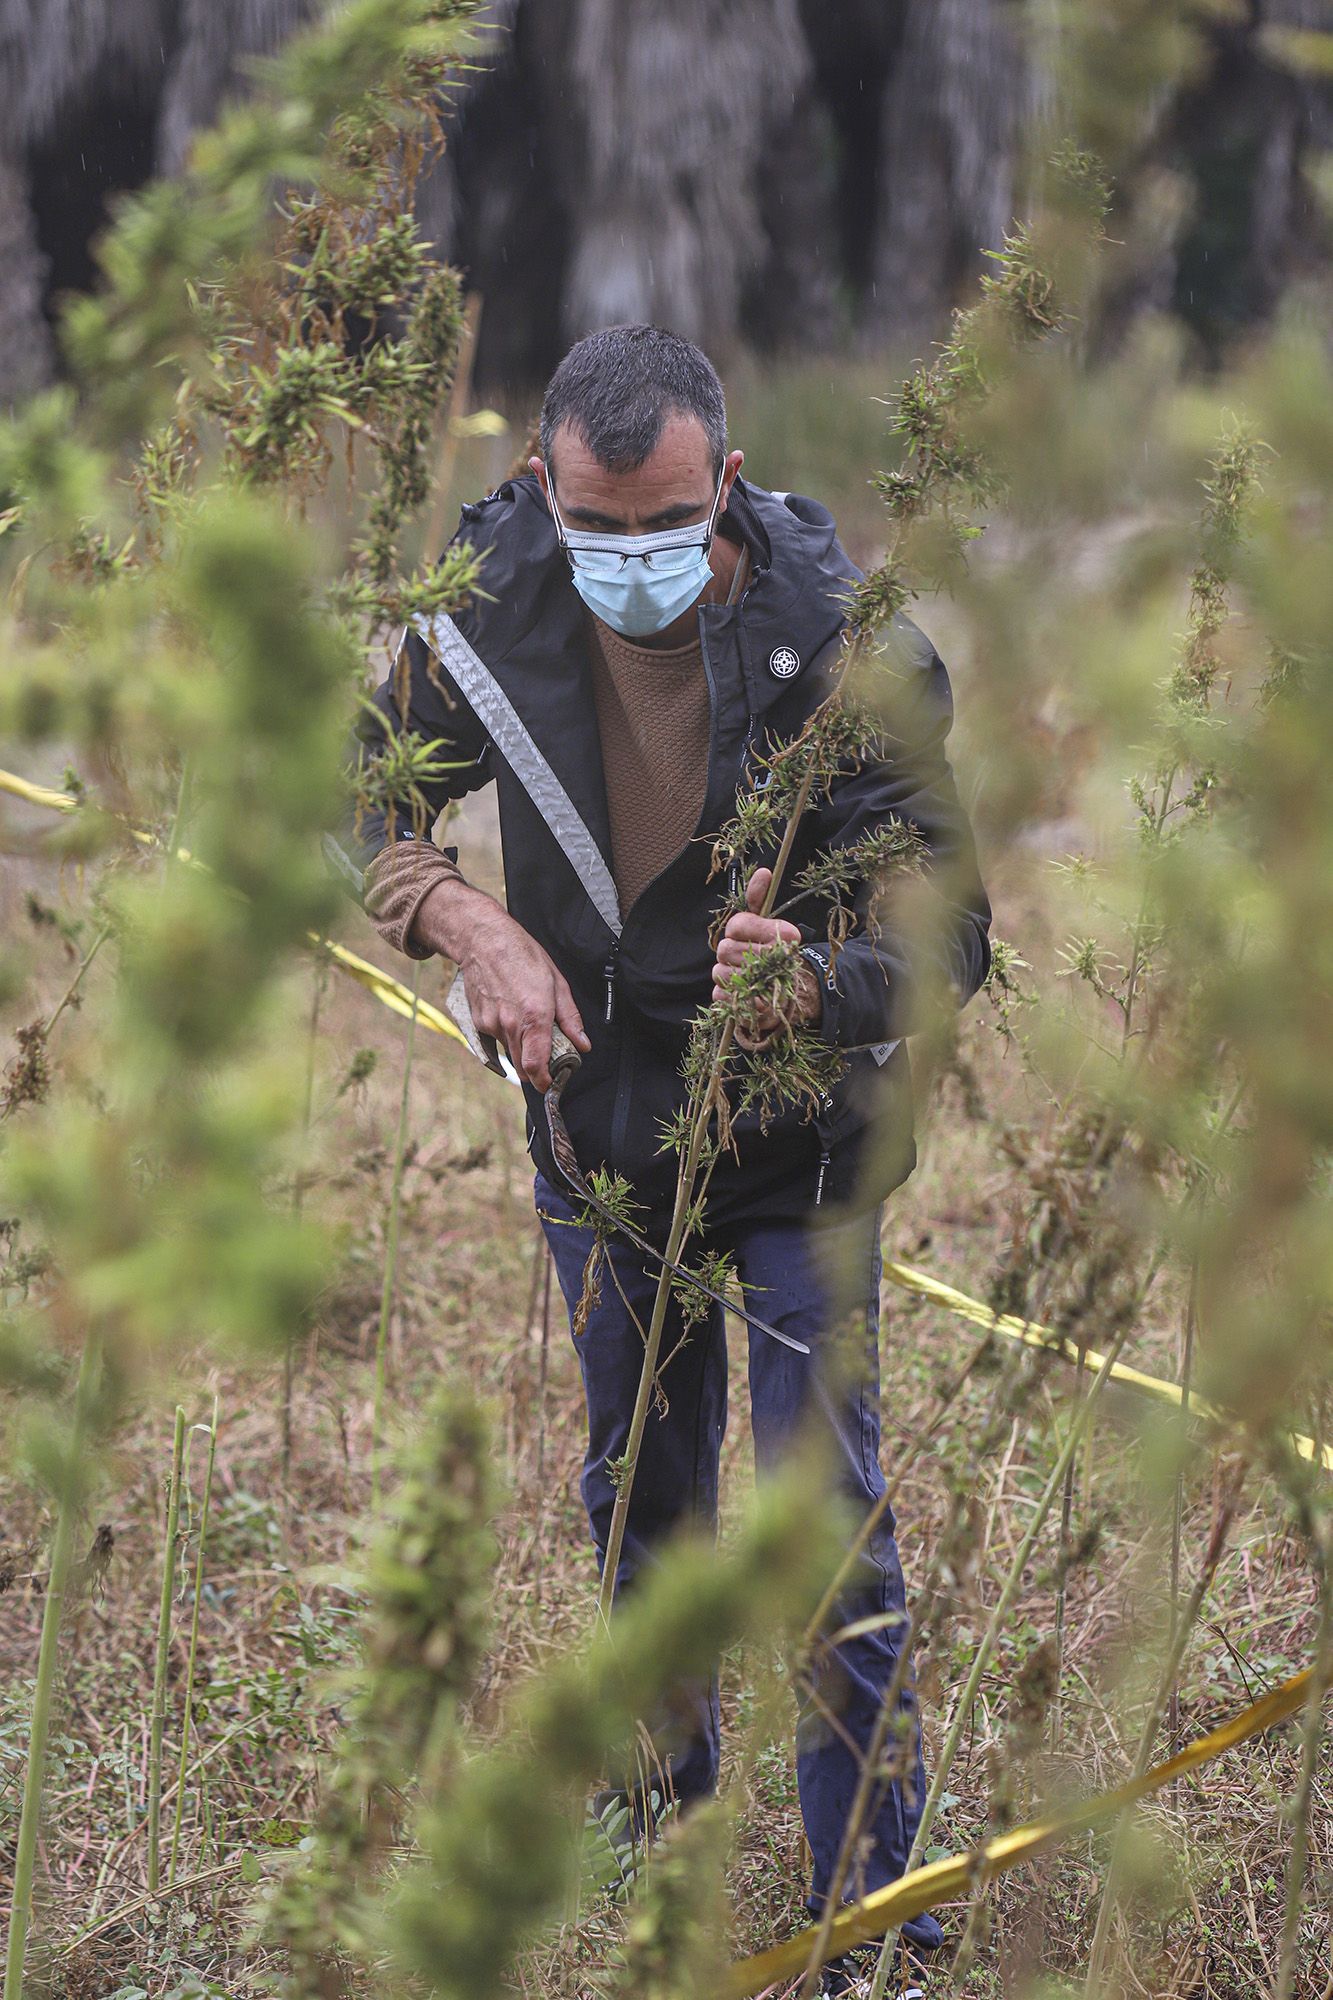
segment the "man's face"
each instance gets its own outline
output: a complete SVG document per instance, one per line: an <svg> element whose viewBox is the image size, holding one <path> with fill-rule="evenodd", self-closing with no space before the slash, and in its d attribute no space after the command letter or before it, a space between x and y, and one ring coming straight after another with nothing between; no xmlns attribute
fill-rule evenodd
<svg viewBox="0 0 1333 2000"><path fill-rule="evenodd" d="M630 471L614 472L601 465L570 425L562 425L553 438L551 466L534 457L529 463L549 501L552 481L562 517L569 528L636 536L707 520L717 486L717 474L704 428L698 419L675 413L667 418L657 445L643 464ZM735 450L726 458L720 510L726 507L728 494L744 457Z"/></svg>

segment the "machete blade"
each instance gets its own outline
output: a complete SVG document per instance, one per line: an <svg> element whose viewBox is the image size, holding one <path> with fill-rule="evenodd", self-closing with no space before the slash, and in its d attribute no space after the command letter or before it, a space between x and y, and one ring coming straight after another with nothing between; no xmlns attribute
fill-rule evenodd
<svg viewBox="0 0 1333 2000"><path fill-rule="evenodd" d="M667 1258L646 1237L618 1217L591 1189L579 1166L560 1106L561 1093L580 1065L579 1053L558 1027L554 1027L551 1063L552 1082L544 1098L548 1132L554 1157L564 1179L579 1198L642 1255L737 1318L791 1350L809 1356L809 1345L744 1310L683 1266ZM462 1032L473 1054L496 1075L514 1076L493 1039L482 1034L474 1024L461 972L457 973L446 1000L446 1010Z"/></svg>

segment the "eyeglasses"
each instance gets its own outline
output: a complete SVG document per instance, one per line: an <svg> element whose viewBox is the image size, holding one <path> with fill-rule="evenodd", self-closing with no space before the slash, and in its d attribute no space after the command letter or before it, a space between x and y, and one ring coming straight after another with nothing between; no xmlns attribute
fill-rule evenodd
<svg viewBox="0 0 1333 2000"><path fill-rule="evenodd" d="M567 528L560 513L553 485L550 489L550 501L561 544L573 565L588 575L604 579L620 576L630 561L640 561L654 575L679 575L690 569L701 553L706 555L711 546L725 478L723 467L706 521L638 536L618 535Z"/></svg>

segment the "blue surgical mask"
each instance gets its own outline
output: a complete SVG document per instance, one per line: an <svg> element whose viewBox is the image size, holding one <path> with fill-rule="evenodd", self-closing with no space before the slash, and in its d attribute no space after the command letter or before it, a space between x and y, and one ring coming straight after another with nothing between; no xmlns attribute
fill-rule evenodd
<svg viewBox="0 0 1333 2000"><path fill-rule="evenodd" d="M708 557L722 494L723 474L719 480L707 521L638 536L621 535L566 529L552 490L551 503L561 542L569 559L574 586L590 609L615 631L631 639L647 637L663 630L698 600L712 577Z"/></svg>

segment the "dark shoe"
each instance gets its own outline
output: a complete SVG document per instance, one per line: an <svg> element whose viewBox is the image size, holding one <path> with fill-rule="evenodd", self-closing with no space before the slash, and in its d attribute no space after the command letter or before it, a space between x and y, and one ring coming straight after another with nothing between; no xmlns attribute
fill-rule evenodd
<svg viewBox="0 0 1333 2000"><path fill-rule="evenodd" d="M819 1995L827 2000L866 2000L871 1993L879 1954L877 1948L872 1946L840 1956L825 1965L818 1990ZM887 1985L885 2000L925 2000L925 1992L917 1967L901 1954Z"/></svg>

